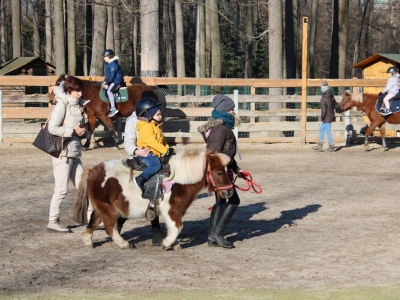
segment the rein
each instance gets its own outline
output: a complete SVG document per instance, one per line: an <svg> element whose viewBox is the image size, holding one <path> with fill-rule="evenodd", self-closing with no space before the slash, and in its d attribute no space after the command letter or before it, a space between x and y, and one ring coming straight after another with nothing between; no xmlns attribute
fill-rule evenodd
<svg viewBox="0 0 400 300"><path fill-rule="evenodd" d="M369 93L363 102L361 109L360 107L361 111L360 113L356 115L351 117L352 116L346 116L344 115L342 107L346 104L348 100L348 96L346 96L346 99L344 103L342 104L344 105L340 105L340 109L342 110L341 115L346 118L351 119L356 118L360 116L365 113L363 110L363 108L365 105L370 95ZM362 98L362 93L361 96Z"/></svg>
<svg viewBox="0 0 400 300"><path fill-rule="evenodd" d="M207 168L207 172L206 179L207 183L211 183L211 184L213 187L214 191L225 190L227 190L233 187L233 184L227 185L229 186L217 187L211 173L211 170L210 163L208 163Z"/></svg>
<svg viewBox="0 0 400 300"><path fill-rule="evenodd" d="M252 176L249 172L242 171L240 172L241 176L242 177L239 177L239 173L238 176L237 174L233 181L234 186L240 190L245 191L249 191L251 187L253 189L255 193L260 194L262 193L262 188L258 184L253 181ZM244 179L247 185L247 188L243 188L238 186L235 184L237 177ZM255 188L256 186L257 188L257 189Z"/></svg>

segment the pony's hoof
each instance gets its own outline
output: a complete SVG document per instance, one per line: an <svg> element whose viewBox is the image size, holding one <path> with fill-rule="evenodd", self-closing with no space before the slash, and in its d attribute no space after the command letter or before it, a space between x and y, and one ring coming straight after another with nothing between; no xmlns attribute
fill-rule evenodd
<svg viewBox="0 0 400 300"><path fill-rule="evenodd" d="M182 250L182 247L181 246L177 241L173 246L172 244L172 248L174 251L178 251Z"/></svg>
<svg viewBox="0 0 400 300"><path fill-rule="evenodd" d="M365 151L369 150L369 146L368 145L364 145L364 149Z"/></svg>
<svg viewBox="0 0 400 300"><path fill-rule="evenodd" d="M83 239L84 246L87 248L92 249L93 248L93 244L91 241L90 243L84 240Z"/></svg>

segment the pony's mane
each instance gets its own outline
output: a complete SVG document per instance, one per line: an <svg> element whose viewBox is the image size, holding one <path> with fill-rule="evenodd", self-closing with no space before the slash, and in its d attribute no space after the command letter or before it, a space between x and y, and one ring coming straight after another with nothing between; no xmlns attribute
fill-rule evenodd
<svg viewBox="0 0 400 300"><path fill-rule="evenodd" d="M363 93L353 93L352 95L352 99L354 102L358 102L362 103L363 101Z"/></svg>
<svg viewBox="0 0 400 300"><path fill-rule="evenodd" d="M205 172L206 164L206 150L201 150L187 149L178 151L175 155L171 157L170 162L171 167L175 173L173 179L175 183L184 184L194 184L200 182L203 178Z"/></svg>

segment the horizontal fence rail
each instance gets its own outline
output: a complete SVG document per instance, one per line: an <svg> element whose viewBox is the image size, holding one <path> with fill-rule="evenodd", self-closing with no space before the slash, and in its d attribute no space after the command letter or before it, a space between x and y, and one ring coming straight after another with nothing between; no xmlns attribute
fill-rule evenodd
<svg viewBox="0 0 400 300"><path fill-rule="evenodd" d="M307 93L307 108L301 108L302 96L298 94L273 96L266 94L257 94L257 89L282 88L299 88L302 83L301 79L225 79L203 78L178 78L156 77L147 78L125 77L126 85L139 84L154 85L179 88L187 86L230 87L234 88L247 87L250 94L240 94L238 98L239 106L238 114L242 121L239 131L239 140L243 142L300 142L301 122L302 111L304 110L307 119L305 133L307 142L316 142L319 136L320 114L319 104L321 97L319 89L323 81L327 81L331 87L355 90L355 87L383 87L387 84L385 79L307 79L307 88L314 88ZM49 94L42 95L38 94L30 95L18 94L8 95L2 94L1 116L3 127L2 141L15 142L32 142L39 129L39 124L48 117L54 107L49 102ZM197 96L197 91L194 87L195 95L191 94L183 96L167 94L167 120L163 128L165 134L169 142L185 143L196 142L204 142L197 129L200 125L204 124L211 115L213 95ZM331 123L334 142L344 142L347 136L354 137L369 123L359 111L351 111L350 116L359 116L351 121L351 128L346 130L346 121L344 115L336 114L336 122ZM0 91L2 86L47 87L50 92L58 77L56 76L0 76ZM82 79L102 82L104 77L77 76ZM269 109L269 105L274 103L282 104L283 108L279 109ZM396 126L387 124L385 129L396 131ZM337 102L341 101L341 95L335 95ZM100 124L96 130L100 132L104 130ZM36 107L26 107L33 102ZM233 98L232 94L226 94ZM8 126L4 126L6 120Z"/></svg>

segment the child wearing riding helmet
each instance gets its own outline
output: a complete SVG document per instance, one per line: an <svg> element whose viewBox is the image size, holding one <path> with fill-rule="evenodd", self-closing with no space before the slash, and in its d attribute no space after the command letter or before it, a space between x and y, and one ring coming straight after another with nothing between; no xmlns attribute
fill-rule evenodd
<svg viewBox="0 0 400 300"><path fill-rule="evenodd" d="M107 91L107 95L110 102L111 108L108 117L112 117L119 112L116 108L115 104L115 100L114 93L122 86L124 86L124 82L123 75L121 68L118 62L119 57L115 55L114 51L110 49L106 49L102 55L106 64L105 71L104 89Z"/></svg>
<svg viewBox="0 0 400 300"><path fill-rule="evenodd" d="M207 145L206 150L213 150L227 155L232 159L227 166L228 172L232 171L240 177L241 170L236 163L235 156L238 150L236 138L232 130L240 124L240 122L234 111L235 105L232 99L222 94L218 94L213 99L212 105L214 108L212 115L208 122L198 128L198 131L202 134L203 138ZM208 243L209 247L215 247L220 246L226 248L233 248L233 245L224 239L224 234L226 227L240 203L240 199L235 188L233 186L233 196L228 199L222 199L218 200L216 196L216 202L211 211L209 228Z"/></svg>
<svg viewBox="0 0 400 300"><path fill-rule="evenodd" d="M389 80L388 78L387 84L382 93L387 93L383 101L384 101L385 106L386 110L380 114L385 115L393 114L390 108L389 100L393 98L399 91L399 70L395 67L393 66L388 69L386 73L390 74Z"/></svg>
<svg viewBox="0 0 400 300"><path fill-rule="evenodd" d="M152 98L142 98L136 105L136 113L138 118L138 122L136 126L138 133L137 144L137 148L150 148L149 156L137 156L146 166L145 170L140 175L135 178L135 182L138 188L143 191L145 182L154 174L158 172L162 167L160 159L161 155L168 156L172 155L174 153L174 149L169 147L161 129L162 123L161 104L156 100Z"/></svg>

